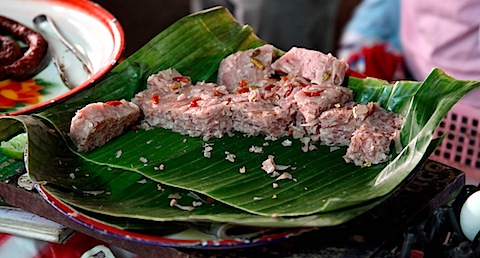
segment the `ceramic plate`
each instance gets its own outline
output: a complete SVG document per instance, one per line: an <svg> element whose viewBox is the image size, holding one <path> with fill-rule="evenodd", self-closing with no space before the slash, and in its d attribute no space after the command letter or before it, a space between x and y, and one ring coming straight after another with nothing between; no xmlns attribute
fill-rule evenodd
<svg viewBox="0 0 480 258"><path fill-rule="evenodd" d="M53 102L61 100L80 91L99 79L117 63L123 53L124 47L124 33L118 21L107 11L97 4L84 0L1 0L0 5L0 15L14 20L34 29L33 19L38 15L43 14L50 16L65 38L89 59L92 69L92 74L80 80L77 87L72 90L65 86L52 62L42 71L33 78L22 82L16 82L9 80L0 81L0 115L8 114L13 115L32 112L48 105Z"/></svg>
<svg viewBox="0 0 480 258"><path fill-rule="evenodd" d="M40 185L36 185L36 188L42 197L57 210L75 222L98 233L122 239L139 243L157 246L190 248L201 249L223 249L248 247L262 245L284 240L305 233L315 228L290 228L268 231L250 236L227 236L219 237L218 234L211 234L193 229L186 229L179 232L161 236L151 235L139 233L117 228L98 219L84 215L69 205L59 200L50 194ZM218 228L220 230L221 224Z"/></svg>

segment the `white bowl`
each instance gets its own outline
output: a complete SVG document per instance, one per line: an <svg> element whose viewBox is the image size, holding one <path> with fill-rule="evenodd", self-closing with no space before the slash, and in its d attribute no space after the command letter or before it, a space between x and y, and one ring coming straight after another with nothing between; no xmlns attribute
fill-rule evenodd
<svg viewBox="0 0 480 258"><path fill-rule="evenodd" d="M93 67L92 75L81 80L78 86L72 90L65 86L52 62L31 80L20 83L9 80L0 81L0 115L13 115L31 113L46 107L52 103L69 97L84 89L102 77L114 67L122 56L125 44L124 33L122 28L116 18L106 10L97 4L87 0L1 0L0 5L0 15L7 17L34 29L33 18L41 13L50 16L65 38L87 56ZM11 94L1 94L7 91Z"/></svg>

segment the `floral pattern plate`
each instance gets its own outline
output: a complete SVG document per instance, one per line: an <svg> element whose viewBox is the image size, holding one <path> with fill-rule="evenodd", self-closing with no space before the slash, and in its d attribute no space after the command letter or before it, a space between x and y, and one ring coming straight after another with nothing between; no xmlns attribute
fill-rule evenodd
<svg viewBox="0 0 480 258"><path fill-rule="evenodd" d="M20 82L9 80L0 81L0 115L13 115L29 113L47 106L51 103L61 100L82 90L101 78L104 74L111 70L121 57L124 49L124 34L121 26L114 16L97 4L86 0L1 0L0 5L0 15L14 20L34 29L33 19L38 15L43 14L50 16L64 37L90 60L93 70L91 76L86 76L78 86L71 90L65 86L52 62L43 70L33 78ZM65 55L59 58L72 58Z"/></svg>

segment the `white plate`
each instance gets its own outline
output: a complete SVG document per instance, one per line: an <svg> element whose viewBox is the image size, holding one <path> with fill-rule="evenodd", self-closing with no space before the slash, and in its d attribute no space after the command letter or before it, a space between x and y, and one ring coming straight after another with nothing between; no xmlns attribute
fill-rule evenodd
<svg viewBox="0 0 480 258"><path fill-rule="evenodd" d="M93 66L93 72L90 78L86 76L79 86L71 90L64 85L54 65L50 63L48 67L33 78L20 83L9 80L0 81L0 115L29 113L47 106L51 103L68 97L87 87L111 70L121 57L125 46L123 30L114 16L97 4L86 0L1 0L0 5L0 15L14 20L34 29L33 18L41 13L50 16L65 38L87 56Z"/></svg>

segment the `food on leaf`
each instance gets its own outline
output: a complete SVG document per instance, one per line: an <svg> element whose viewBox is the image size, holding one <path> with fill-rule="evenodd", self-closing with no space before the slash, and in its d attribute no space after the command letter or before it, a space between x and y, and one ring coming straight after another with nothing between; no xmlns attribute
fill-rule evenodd
<svg viewBox="0 0 480 258"><path fill-rule="evenodd" d="M131 100L142 109L145 122L150 126L156 126L166 128L182 134L194 137L202 137L206 140L215 137L220 138L231 129L232 123L228 113L227 101L219 96L228 95L226 88L212 83L200 82L194 86L188 77L185 77L173 69L168 69L160 72L149 77L147 83L147 89L139 93Z"/></svg>
<svg viewBox="0 0 480 258"><path fill-rule="evenodd" d="M396 142L395 138L399 138L399 134L403 123L403 118L392 112L387 111L376 104L374 110L371 115L367 117L358 129L353 132L347 152L344 158L347 162L351 162L358 166L376 164L387 161L389 156L391 142L397 143Z"/></svg>
<svg viewBox="0 0 480 258"><path fill-rule="evenodd" d="M70 136L77 146L79 151L88 151L103 145L115 137L120 135L134 123L137 121L140 115L140 109L134 104L123 99L119 100L109 101L105 103L92 103L77 111L75 116L72 119L70 130Z"/></svg>
<svg viewBox="0 0 480 258"><path fill-rule="evenodd" d="M77 153L66 147L62 138L75 111L93 100L130 99L138 92L145 89L146 76L171 68L191 77L194 82L216 80L218 67L222 59L233 52L257 47L265 43L254 35L250 27L237 23L225 8L218 8L185 17L161 33L141 49L118 65L98 84L61 103L56 103L37 116L50 122L59 130L51 145L39 140L52 135L26 116L3 119L0 124L3 140L10 138L11 120L22 120L29 129L29 152L27 156L30 176L36 182L42 182L43 189L80 212L84 209L95 212L89 216L105 214L121 217L146 219L148 223L159 221L223 222L244 225L282 227L330 226L337 225L361 214L382 201L433 152L439 141L430 141L436 127L458 99L472 89L479 86L479 82L455 80L438 69L434 69L424 82L400 81L394 84L373 78L348 78L345 84L354 92L356 103L380 102L382 107L406 117L399 140L404 148L395 151L389 161L378 165L356 167L352 164L342 164L345 147L318 146L318 150L303 152L299 148L304 145L306 150L313 149L312 140L299 142L291 137L283 138L276 142L266 141L265 137L244 137L240 134L208 141L208 148L200 138L189 138L162 128L129 132L104 147L88 152ZM170 206L164 193L196 193L210 201L191 211L184 211ZM260 164L273 153L277 162L293 166L290 172L294 179L277 181L262 170ZM239 94L258 88L241 81L237 83ZM292 98L298 88L293 86L284 88L281 96ZM225 150L237 155L235 164L225 160ZM253 153L248 151L252 145L264 147L264 153ZM274 84L263 87L272 95L279 94ZM105 190L104 194L85 196L84 191ZM284 75L284 80L293 79L298 85L308 81ZM248 166L246 174L239 173L241 166ZM149 161L147 166L138 159L143 156ZM58 158L59 163L51 163L52 157ZM136 183L150 177L145 184ZM113 222L100 216L101 221ZM69 176L72 172L76 175L74 180ZM342 107L335 102L334 108ZM116 155L120 149L121 159ZM181 204L190 205L190 201Z"/></svg>
<svg viewBox="0 0 480 258"><path fill-rule="evenodd" d="M240 51L228 56L222 60L219 67L218 82L219 85L225 85L230 92L236 91L239 87L243 88L254 85L261 86L268 81L264 79L268 79L274 72L271 65L275 58L274 47L268 44L257 48L244 51Z"/></svg>
<svg viewBox="0 0 480 258"><path fill-rule="evenodd" d="M345 61L338 59L330 54L324 54L318 51L294 47L272 64L272 69L288 74L294 73L298 76L305 78L315 84L327 83L333 85L340 85L343 81L348 65Z"/></svg>
<svg viewBox="0 0 480 258"><path fill-rule="evenodd" d="M203 81L193 84L191 78L171 68L149 76L147 80L147 89L136 94L131 103L120 102L116 105L98 103L88 105L77 113L71 124L71 136L80 151L86 151L102 145L113 137L118 136L140 116L137 105L143 114L143 128L160 127L193 137L201 137L206 141L212 138L221 138L225 135L236 131L248 136L266 135L268 139L276 140L281 137L293 135L297 138L309 137L314 141L323 139L323 144L341 146L351 145L344 159L358 166L366 164L376 164L387 161L390 153L390 143L401 129L403 119L398 115L382 109L378 103L359 105L353 102L354 97L352 89L338 85L343 82L348 65L343 61L317 51L298 48L293 48L277 60L273 56L273 46L266 45L256 48L231 54L221 61L218 73L220 84ZM317 80L327 74L334 79ZM310 62L317 63L316 67L308 66ZM308 147L307 151L317 149ZM120 126L111 126L113 122Z"/></svg>

